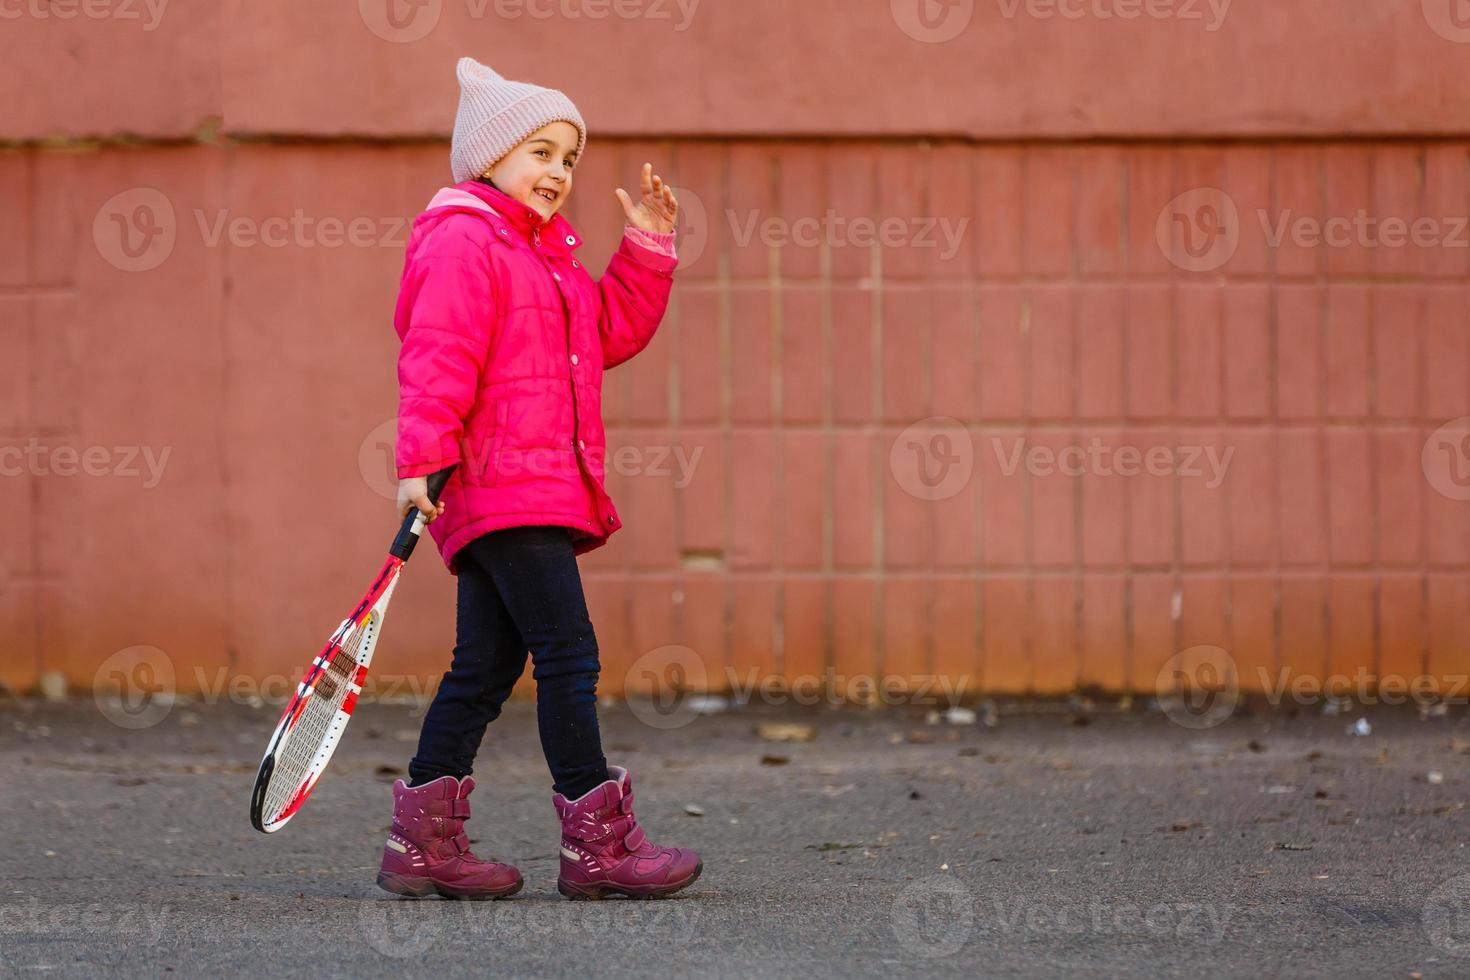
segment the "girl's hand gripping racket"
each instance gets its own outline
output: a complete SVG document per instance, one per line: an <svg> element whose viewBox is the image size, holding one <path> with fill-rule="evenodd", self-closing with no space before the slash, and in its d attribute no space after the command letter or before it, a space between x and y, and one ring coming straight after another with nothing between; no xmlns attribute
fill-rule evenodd
<svg viewBox="0 0 1470 980"><path fill-rule="evenodd" d="M426 524L426 519L416 507L404 519L387 558L364 597L333 634L304 677L276 727L262 761L251 798L251 822L257 830L271 834L285 825L310 795L330 759L350 719L367 674L386 610L400 575ZM455 467L451 466L427 477L429 500L435 504Z"/></svg>

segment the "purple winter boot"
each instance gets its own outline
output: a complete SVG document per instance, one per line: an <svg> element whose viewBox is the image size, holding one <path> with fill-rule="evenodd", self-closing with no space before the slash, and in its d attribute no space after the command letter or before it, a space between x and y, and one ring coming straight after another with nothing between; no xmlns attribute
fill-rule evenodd
<svg viewBox="0 0 1470 980"><path fill-rule="evenodd" d="M648 841L634 816L631 778L624 768L608 766L609 779L572 802L559 793L552 800L562 822L561 858L558 891L570 899L599 899L608 893L650 899L669 895L695 882L702 870L702 860L692 850L657 846Z"/></svg>
<svg viewBox="0 0 1470 980"><path fill-rule="evenodd" d="M420 898L433 894L459 899L499 899L519 892L524 882L518 870L511 865L480 861L470 850L463 823L470 817L469 796L475 785L473 778L445 776L424 785L410 788L401 778L394 783L394 816L377 881L380 887L397 894Z"/></svg>

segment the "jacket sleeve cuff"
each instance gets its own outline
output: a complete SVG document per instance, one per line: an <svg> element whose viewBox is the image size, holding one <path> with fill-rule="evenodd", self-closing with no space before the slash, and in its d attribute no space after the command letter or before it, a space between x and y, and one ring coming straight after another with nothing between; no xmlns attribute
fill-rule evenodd
<svg viewBox="0 0 1470 980"><path fill-rule="evenodd" d="M429 475L461 461L457 458L439 461L408 463L400 463L396 466L398 479L403 479Z"/></svg>
<svg viewBox="0 0 1470 980"><path fill-rule="evenodd" d="M448 433L436 436L426 434L423 439L414 439L410 434L400 431L395 462L399 479L424 476L461 462L462 455L457 436Z"/></svg>
<svg viewBox="0 0 1470 980"><path fill-rule="evenodd" d="M676 268L678 261L673 245L675 233L664 233L648 232L631 225L626 225L621 249L642 265L661 273L670 273Z"/></svg>

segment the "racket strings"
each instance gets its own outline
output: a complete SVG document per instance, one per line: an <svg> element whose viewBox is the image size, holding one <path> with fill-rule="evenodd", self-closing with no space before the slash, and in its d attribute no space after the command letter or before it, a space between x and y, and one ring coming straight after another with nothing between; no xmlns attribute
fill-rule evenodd
<svg viewBox="0 0 1470 980"><path fill-rule="evenodd" d="M299 717L287 734L285 747L278 752L275 769L271 773L264 806L264 815L267 821L274 821L290 803L310 773L345 699L351 691L350 685L359 662L359 652L365 637L370 635L374 617L370 615L356 624L327 662L314 683L313 693L307 699Z"/></svg>

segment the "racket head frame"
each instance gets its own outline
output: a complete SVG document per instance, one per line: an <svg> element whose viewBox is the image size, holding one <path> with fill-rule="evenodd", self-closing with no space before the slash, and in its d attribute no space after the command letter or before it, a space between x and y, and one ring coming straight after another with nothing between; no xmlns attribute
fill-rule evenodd
<svg viewBox="0 0 1470 980"><path fill-rule="evenodd" d="M403 568L413 552L428 521L416 507L404 516L387 558L367 593L333 634L306 673L285 708L267 746L251 793L250 820L256 830L270 834L282 829L305 802L341 740L370 665L389 602ZM287 744L295 725L328 669L334 666L336 657L349 655L342 646L356 624L373 631L356 652L350 689L300 783L280 814L266 814L265 808L280 753ZM458 465L452 465L427 476L429 501L436 503Z"/></svg>
<svg viewBox="0 0 1470 980"><path fill-rule="evenodd" d="M400 558L389 556L372 587L349 617L345 619L315 659L286 706L269 741L252 792L250 812L252 825L262 833L274 833L285 825L309 796L344 733L373 656L388 604L404 563ZM265 809L277 763L296 725L330 669L348 677L351 686L329 728L286 807L278 814L268 814ZM353 654L341 645L356 625L372 631ZM351 657L354 662L345 670L336 667L336 658Z"/></svg>

